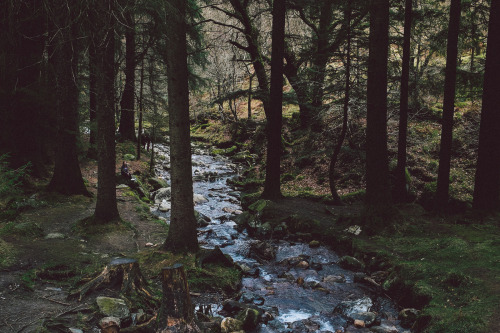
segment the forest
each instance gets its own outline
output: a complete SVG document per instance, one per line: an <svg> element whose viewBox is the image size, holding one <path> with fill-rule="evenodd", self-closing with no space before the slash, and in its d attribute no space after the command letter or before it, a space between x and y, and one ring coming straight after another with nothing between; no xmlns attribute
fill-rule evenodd
<svg viewBox="0 0 500 333"><path fill-rule="evenodd" d="M500 307L500 99L500 5L498 0L103 0L0 0L0 332L281 332L381 333L414 332L498 332Z"/></svg>

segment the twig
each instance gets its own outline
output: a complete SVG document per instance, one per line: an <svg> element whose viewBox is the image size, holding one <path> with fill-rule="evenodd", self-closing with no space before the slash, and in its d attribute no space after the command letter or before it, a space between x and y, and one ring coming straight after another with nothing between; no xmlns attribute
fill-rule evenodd
<svg viewBox="0 0 500 333"><path fill-rule="evenodd" d="M47 300L61 305L70 306L71 304L66 303L52 299L46 297L42 297L42 298Z"/></svg>

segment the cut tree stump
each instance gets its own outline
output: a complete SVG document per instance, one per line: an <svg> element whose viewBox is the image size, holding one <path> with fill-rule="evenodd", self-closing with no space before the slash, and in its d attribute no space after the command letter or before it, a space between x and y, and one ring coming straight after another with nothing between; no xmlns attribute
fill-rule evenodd
<svg viewBox="0 0 500 333"><path fill-rule="evenodd" d="M183 265L177 264L173 266L162 269L162 282L163 292L161 306L158 316L158 326L157 333L178 332L192 333L201 331L194 321L194 308L191 301L187 279Z"/></svg>
<svg viewBox="0 0 500 333"><path fill-rule="evenodd" d="M90 292L106 288L110 289L119 290L122 295L130 300L137 301L137 296L145 304L153 307L156 303L147 285L147 281L142 274L138 263L135 259L123 258L119 258L111 261L97 277L86 283L77 290L71 293L69 297L78 297L79 301L80 301Z"/></svg>

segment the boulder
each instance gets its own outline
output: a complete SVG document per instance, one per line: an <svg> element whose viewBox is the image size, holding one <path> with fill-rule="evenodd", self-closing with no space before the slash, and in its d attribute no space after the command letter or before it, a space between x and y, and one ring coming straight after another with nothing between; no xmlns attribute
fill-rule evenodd
<svg viewBox="0 0 500 333"><path fill-rule="evenodd" d="M320 246L320 242L316 240L313 240L309 242L309 247L312 248L318 248Z"/></svg>
<svg viewBox="0 0 500 333"><path fill-rule="evenodd" d="M162 188L168 188L168 184L165 179L161 178L156 178L150 178L148 179L148 183L150 184L153 189L153 191L156 191Z"/></svg>
<svg viewBox="0 0 500 333"><path fill-rule="evenodd" d="M203 203L208 202L208 201L203 195L194 193L196 194L193 194L193 201L194 205L200 204Z"/></svg>
<svg viewBox="0 0 500 333"><path fill-rule="evenodd" d="M167 212L171 210L171 203L167 201L164 199L158 206L158 210L162 212Z"/></svg>
<svg viewBox="0 0 500 333"><path fill-rule="evenodd" d="M112 333L119 332L120 326L121 323L119 318L115 317L104 317L106 318L102 318L99 322L99 327L101 328L101 332L104 333Z"/></svg>
<svg viewBox="0 0 500 333"><path fill-rule="evenodd" d="M348 317L355 313L368 312L373 304L372 300L368 297L363 297L363 298L351 301L344 301L337 305L337 306L334 310L334 312L343 314Z"/></svg>
<svg viewBox="0 0 500 333"><path fill-rule="evenodd" d="M195 210L195 212L194 212L198 227L205 227L209 225L211 221L210 217L207 216Z"/></svg>
<svg viewBox="0 0 500 333"><path fill-rule="evenodd" d="M344 256L339 259L338 265L343 268L352 270L361 271L365 269L365 264L363 263L359 260L353 257L349 256Z"/></svg>
<svg viewBox="0 0 500 333"><path fill-rule="evenodd" d="M237 318L242 322L242 328L246 331L251 331L255 329L259 323L260 314L259 313L256 309L248 308L239 313Z"/></svg>
<svg viewBox="0 0 500 333"><path fill-rule="evenodd" d="M379 333L397 333L399 332L397 328L395 326L386 324L383 324L379 326L374 326L370 328L371 333L372 332Z"/></svg>
<svg viewBox="0 0 500 333"><path fill-rule="evenodd" d="M266 260L266 261L274 259L276 256L276 249L270 244L266 242L261 241L257 241L257 242L251 244L249 254L250 257L259 260Z"/></svg>
<svg viewBox="0 0 500 333"><path fill-rule="evenodd" d="M375 323L377 318L377 314L373 312L359 312L357 313L352 313L349 317L355 321L358 320L362 321L365 325L367 328Z"/></svg>
<svg viewBox="0 0 500 333"><path fill-rule="evenodd" d="M328 275L323 278L323 282L328 283L345 283L346 281L346 279L344 275Z"/></svg>
<svg viewBox="0 0 500 333"><path fill-rule="evenodd" d="M237 319L231 318L232 317L227 317L222 320L221 325L221 331L224 333L229 333L234 332L241 331L243 327L243 322Z"/></svg>
<svg viewBox="0 0 500 333"><path fill-rule="evenodd" d="M96 301L100 311L104 315L110 317L116 317L120 319L129 317L130 313L129 309L126 304L124 300L115 298L105 297L99 296L101 297L97 297Z"/></svg>
<svg viewBox="0 0 500 333"><path fill-rule="evenodd" d="M171 188L169 187L164 187L166 188L161 188L151 193L150 198L157 204L161 203L164 199L165 200L169 201L171 198Z"/></svg>
<svg viewBox="0 0 500 333"><path fill-rule="evenodd" d="M398 318L401 322L400 323L403 328L411 328L417 319L419 312L419 310L412 308L407 308L400 311L399 314Z"/></svg>
<svg viewBox="0 0 500 333"><path fill-rule="evenodd" d="M65 235L61 233L50 233L45 236L45 239L64 239L65 237Z"/></svg>

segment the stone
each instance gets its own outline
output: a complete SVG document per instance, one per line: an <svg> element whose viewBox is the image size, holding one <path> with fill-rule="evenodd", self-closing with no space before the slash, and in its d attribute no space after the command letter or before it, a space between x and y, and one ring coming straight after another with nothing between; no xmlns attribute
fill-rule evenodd
<svg viewBox="0 0 500 333"><path fill-rule="evenodd" d="M316 240L313 240L309 242L309 247L312 248L318 248L320 246L320 242Z"/></svg>
<svg viewBox="0 0 500 333"><path fill-rule="evenodd" d="M309 263L306 261L303 261L299 262L296 266L297 268L304 269L308 269L309 267Z"/></svg>
<svg viewBox="0 0 500 333"><path fill-rule="evenodd" d="M419 312L419 310L412 308L408 308L401 310L399 313L398 319L400 320L400 323L403 328L410 328L414 324L417 319Z"/></svg>
<svg viewBox="0 0 500 333"><path fill-rule="evenodd" d="M99 296L101 297L97 297L96 301L101 313L106 316L112 317L116 317L121 319L129 317L130 313L129 309L126 304L124 300L115 298L105 297Z"/></svg>
<svg viewBox="0 0 500 333"><path fill-rule="evenodd" d="M171 210L171 203L167 201L165 199L159 204L158 209L159 211L163 212L167 212Z"/></svg>
<svg viewBox="0 0 500 333"><path fill-rule="evenodd" d="M116 317L104 317L106 318L102 318L99 322L99 327L101 328L101 332L106 333L110 333L119 332L120 327L121 323L120 319Z"/></svg>
<svg viewBox="0 0 500 333"><path fill-rule="evenodd" d="M146 313L143 309L138 309L137 313L135 314L136 316L136 323L139 324L143 323L147 321L148 317Z"/></svg>
<svg viewBox="0 0 500 333"><path fill-rule="evenodd" d="M209 225L211 221L210 217L209 217L206 215L195 210L194 212L198 227L205 227Z"/></svg>
<svg viewBox="0 0 500 333"><path fill-rule="evenodd" d="M344 301L337 305L337 306L334 310L334 312L340 313L350 318L353 313L368 312L373 304L372 300L368 297L363 297L363 298L351 301Z"/></svg>
<svg viewBox="0 0 500 333"><path fill-rule="evenodd" d="M376 333L398 333L398 329L395 326L391 325L383 324L379 326L374 326L370 328L370 331Z"/></svg>
<svg viewBox="0 0 500 333"><path fill-rule="evenodd" d="M320 263L311 263L310 266L310 268L315 270L318 271L322 270L323 269L323 265Z"/></svg>
<svg viewBox="0 0 500 333"><path fill-rule="evenodd" d="M227 333L236 332L242 330L243 326L243 322L237 319L231 318L232 317L227 317L222 320L221 325L221 330L223 333Z"/></svg>
<svg viewBox="0 0 500 333"><path fill-rule="evenodd" d="M357 319L355 320L354 321L354 326L357 328L361 328L365 327L365 322L363 320L359 320Z"/></svg>
<svg viewBox="0 0 500 333"><path fill-rule="evenodd" d="M264 304L265 301L263 297L254 293L247 291L245 291L241 296L240 301L246 304L251 304L260 305Z"/></svg>
<svg viewBox="0 0 500 333"><path fill-rule="evenodd" d="M68 328L70 332L71 333L82 333L84 332L80 329L76 328Z"/></svg>
<svg viewBox="0 0 500 333"><path fill-rule="evenodd" d="M64 239L65 237L65 235L61 233L50 233L45 236L45 239Z"/></svg>
<svg viewBox="0 0 500 333"><path fill-rule="evenodd" d="M238 321L239 319L242 323L242 328L246 331L251 331L255 329L259 323L260 314L259 313L256 309L248 308L244 310L238 315Z"/></svg>
<svg viewBox="0 0 500 333"><path fill-rule="evenodd" d="M167 188L161 188L151 193L150 198L157 204L161 203L164 200L169 201L171 198L171 188L169 187L165 187Z"/></svg>
<svg viewBox="0 0 500 333"><path fill-rule="evenodd" d="M328 275L323 278L323 282L328 283L345 283L346 281L346 280L345 276L341 275Z"/></svg>
<svg viewBox="0 0 500 333"><path fill-rule="evenodd" d="M356 313L352 313L349 317L354 320L358 320L363 321L366 327L368 327L374 324L377 318L377 314L373 312L360 312Z"/></svg>
<svg viewBox="0 0 500 333"><path fill-rule="evenodd" d="M168 184L165 179L161 178L150 178L149 177L148 182L152 187L154 191L156 191L162 188L167 188L168 186Z"/></svg>
<svg viewBox="0 0 500 333"><path fill-rule="evenodd" d="M208 201L203 195L194 193L196 194L193 194L193 202L195 205L203 203L208 202Z"/></svg>
<svg viewBox="0 0 500 333"><path fill-rule="evenodd" d="M270 244L265 242L259 241L252 243L250 247L250 251L249 255L251 258L265 260L271 260L275 258L276 256L276 249Z"/></svg>
<svg viewBox="0 0 500 333"><path fill-rule="evenodd" d="M365 269L365 264L363 263L359 260L353 257L349 256L344 256L339 259L338 265L343 268L352 270L361 271Z"/></svg>
<svg viewBox="0 0 500 333"><path fill-rule="evenodd" d="M154 247L154 244L150 242L149 242L145 244L145 247Z"/></svg>

